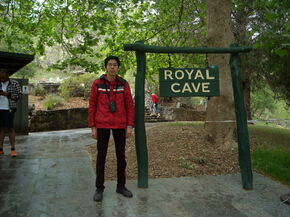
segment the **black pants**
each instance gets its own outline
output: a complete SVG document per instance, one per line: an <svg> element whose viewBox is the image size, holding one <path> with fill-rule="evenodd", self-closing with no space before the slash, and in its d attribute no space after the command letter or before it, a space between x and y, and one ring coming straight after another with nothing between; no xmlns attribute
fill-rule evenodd
<svg viewBox="0 0 290 217"><path fill-rule="evenodd" d="M110 129L102 129L98 128L97 131L97 150L96 173L96 188L105 188L104 183L105 164L108 146L110 135ZM126 182L125 171L126 167L125 152L126 137L126 133L125 129L112 129L113 133L113 136L115 144L115 148L117 160L117 187L124 187Z"/></svg>
<svg viewBox="0 0 290 217"><path fill-rule="evenodd" d="M16 112L9 110L0 110L0 128L13 128L14 126L13 121L14 123L14 113Z"/></svg>

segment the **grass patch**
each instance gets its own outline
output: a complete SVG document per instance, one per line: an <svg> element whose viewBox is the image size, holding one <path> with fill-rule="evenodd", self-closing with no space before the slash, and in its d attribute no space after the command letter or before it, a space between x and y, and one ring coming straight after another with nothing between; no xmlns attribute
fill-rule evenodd
<svg viewBox="0 0 290 217"><path fill-rule="evenodd" d="M47 96L43 102L44 107L48 110L52 110L53 109L57 106L62 104L64 101L65 100L61 97L57 95L51 94Z"/></svg>
<svg viewBox="0 0 290 217"><path fill-rule="evenodd" d="M249 128L249 133L251 141L251 142L255 143L258 147L271 148L275 148L273 149L280 148L286 148L290 149L290 130L288 129L276 127L262 126L258 126L254 125L254 126L250 125Z"/></svg>
<svg viewBox="0 0 290 217"><path fill-rule="evenodd" d="M259 171L270 176L275 179L285 184L290 185L290 151L286 151L283 149L267 149L259 148L252 153L253 165L254 168Z"/></svg>
<svg viewBox="0 0 290 217"><path fill-rule="evenodd" d="M252 151L252 156L253 168L259 172L263 174L267 175L280 182L290 186L290 130L276 127L260 126L249 126L249 132L251 143L254 147Z"/></svg>

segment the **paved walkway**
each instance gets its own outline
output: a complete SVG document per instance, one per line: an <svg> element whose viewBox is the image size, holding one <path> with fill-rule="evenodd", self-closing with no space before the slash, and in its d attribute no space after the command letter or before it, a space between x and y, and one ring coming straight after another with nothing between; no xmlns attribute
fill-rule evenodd
<svg viewBox="0 0 290 217"><path fill-rule="evenodd" d="M93 201L94 187L95 178L85 146L96 142L90 138L88 129L79 129L66 131L35 133L31 133L27 136L17 136L17 142L20 156L13 160L9 155L9 147L6 140L5 150L6 154L0 157L0 217L7 217L191 217L195 216L202 217L290 217L290 206L280 202L279 198L281 194L290 192L289 188L258 174L254 173L254 190L246 191L241 188L241 178L239 174L216 176L208 176L160 179L149 180L149 189L143 189L137 188L136 180L129 180L127 185L133 192L134 198L125 198L115 192L116 181L106 182L106 188L103 201L98 203Z"/></svg>

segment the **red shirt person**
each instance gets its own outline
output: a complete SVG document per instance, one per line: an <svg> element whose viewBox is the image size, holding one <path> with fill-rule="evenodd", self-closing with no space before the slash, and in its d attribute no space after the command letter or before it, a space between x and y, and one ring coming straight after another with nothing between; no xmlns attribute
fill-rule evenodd
<svg viewBox="0 0 290 217"><path fill-rule="evenodd" d="M104 188L104 180L105 164L109 140L111 131L112 131L114 139L117 159L117 187L116 192L128 197L133 197L132 193L125 187L126 180L125 175L126 164L125 153L126 137L131 136L134 123L134 104L129 84L126 80L117 75L120 65L120 61L118 57L114 56L110 56L105 59L105 69L107 73L94 81L91 89L89 101L89 111L88 124L91 129L91 134L93 138L97 139L97 150L96 173L96 190L94 196L94 201L102 201Z"/></svg>
<svg viewBox="0 0 290 217"><path fill-rule="evenodd" d="M158 98L156 94L154 93L152 93L151 97L152 101L154 104L158 103Z"/></svg>
<svg viewBox="0 0 290 217"><path fill-rule="evenodd" d="M151 98L151 102L152 100L151 105L151 115L157 114L157 117L161 116L160 115L158 105L158 96L154 93L152 93Z"/></svg>

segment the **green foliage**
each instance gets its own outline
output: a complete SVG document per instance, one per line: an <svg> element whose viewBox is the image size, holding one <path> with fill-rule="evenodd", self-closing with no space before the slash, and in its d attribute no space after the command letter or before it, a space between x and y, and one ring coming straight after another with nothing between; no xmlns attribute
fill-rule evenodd
<svg viewBox="0 0 290 217"><path fill-rule="evenodd" d="M250 52L245 54L241 54L243 69L242 67L243 76L243 80L250 83L252 88L259 88L259 86L267 84L273 91L276 99L284 99L288 105L290 102L290 89L288 88L290 85L290 70L289 60L290 56L289 43L290 36L289 19L289 1L263 0L247 0L243 1L237 0L233 0L233 10L232 8L235 39L238 44L252 46L254 49Z"/></svg>
<svg viewBox="0 0 290 217"><path fill-rule="evenodd" d="M88 72L96 72L103 68L103 61L107 55L113 54L119 56L123 62L120 74L124 75L129 71L136 71L136 59L133 52L124 52L123 44L143 40L148 44L164 46L185 46L194 47L206 45L206 21L204 1L196 0L160 0L156 1L148 0L138 1L134 0L122 1L115 1L101 0L97 1L83 0L73 0L69 1L57 0L35 1L13 0L15 1L3 1L0 8L1 19L0 26L0 49L5 51L36 54L36 62L40 59L42 55L47 55L46 50L57 47L62 49L51 49L54 57L59 56L53 61L47 61L45 69L52 67L61 70L71 71L78 67ZM289 8L288 1L264 0L247 1L233 0L233 17L234 25L242 28L236 28L235 35L240 33L240 37L236 37L237 42L242 45L252 45L255 49L248 54L242 54L246 57L244 62L248 67L245 77L252 81L252 86L268 83L275 94L275 98L284 98L288 104L290 100L289 43ZM146 77L148 81L158 81L158 67L185 67L206 66L206 55L170 54L147 54L147 68ZM37 69L24 69L15 76L31 78Z"/></svg>
<svg viewBox="0 0 290 217"><path fill-rule="evenodd" d="M20 52L28 52L42 55L45 54L45 49L56 44L61 45L64 51L68 54L57 62L52 64L54 68L62 70L74 67L80 67L84 69L88 72L95 72L99 70L103 67L103 59L110 54L118 55L124 62L120 73L123 75L130 69L135 68L135 57L133 52L124 52L123 48L123 44L143 40L159 45L168 46L190 46L199 44L204 39L205 33L203 32L205 28L204 21L204 5L202 2L189 0L167 1L163 0L155 2L150 0L138 1L134 0L124 1L113 1L101 0L96 2L76 0L63 2L59 0L31 1L17 0L4 4L2 12L4 22L1 24L0 33L0 46L5 50ZM148 55L148 78L152 74L158 73L157 68L168 57L165 55L154 55ZM173 64L180 61L187 62L193 59L188 55L177 55L171 59ZM195 62L199 62L198 58L194 58Z"/></svg>
<svg viewBox="0 0 290 217"><path fill-rule="evenodd" d="M59 89L61 93L62 96L66 98L73 97L83 97L87 98L89 95L93 81L98 77L96 74L86 73L87 74L77 75L76 75L64 80L60 86Z"/></svg>
<svg viewBox="0 0 290 217"><path fill-rule="evenodd" d="M32 94L36 96L40 96L44 97L46 94L46 92L42 85L39 84L35 85L35 86L33 90Z"/></svg>
<svg viewBox="0 0 290 217"><path fill-rule="evenodd" d="M54 109L57 106L63 104L64 100L63 98L59 96L54 94L51 94L47 96L43 102L43 104L45 108L45 109L50 110Z"/></svg>
<svg viewBox="0 0 290 217"><path fill-rule="evenodd" d="M206 45L205 34L206 25L205 24L205 8L204 1L180 0L175 1L159 0L154 5L154 9L157 13L152 22L153 25L147 27L147 30L154 33L154 38L148 40L149 42L162 46L173 46L177 47L182 46L193 47L204 46ZM190 54L147 54L148 67L146 76L147 80L159 81L154 75L158 74L159 70L158 69L162 67L202 67L206 66L206 55Z"/></svg>
<svg viewBox="0 0 290 217"><path fill-rule="evenodd" d="M252 32L256 32L256 36L254 39L254 48L256 48L255 52L259 57L261 63L256 65L258 80L264 79L274 91L276 98L284 98L289 104L290 100L290 70L289 60L290 58L290 47L287 43L290 39L289 16L290 9L289 8L289 2L285 1L263 0L257 0L254 5L256 13L256 22L252 26Z"/></svg>
<svg viewBox="0 0 290 217"><path fill-rule="evenodd" d="M251 93L251 111L254 118L261 119L265 119L265 120L273 118L288 119L290 119L290 109L287 105L283 99L275 99L275 96L273 92L269 86L265 85L264 86L260 86L257 88L253 88L253 90Z"/></svg>
<svg viewBox="0 0 290 217"><path fill-rule="evenodd" d="M124 42L130 43L145 38L144 35L149 33L143 29L150 23L152 14L151 1L135 2L137 1L116 1L116 2L104 0L96 1L86 1L76 0L63 2L59 0L35 1L30 1L17 0L4 4L0 12L4 21L0 25L0 47L4 50L23 53L28 52L43 55L46 47L59 44L67 54L65 59L62 59L52 66L58 69L64 69L75 66L79 66L89 72L95 72L103 67L102 60L109 54L114 54L126 59L134 54L129 54L124 52L123 47ZM125 74L127 68L125 63L121 73Z"/></svg>
<svg viewBox="0 0 290 217"><path fill-rule="evenodd" d="M273 112L275 108L275 104L274 95L270 88L266 86L263 87L258 89L254 91L252 91L251 96L251 111L254 117L258 118L259 119L263 118L265 119L269 118L269 114Z"/></svg>
<svg viewBox="0 0 290 217"><path fill-rule="evenodd" d="M17 78L21 78L28 79L33 78L35 76L36 72L39 68L35 63L32 63L24 67L19 70L14 74L13 73L13 77Z"/></svg>
<svg viewBox="0 0 290 217"><path fill-rule="evenodd" d="M278 102L277 100L275 104L276 106L274 111L270 116L271 118L275 118L286 119L290 120L290 109L289 104L288 106L284 100L278 100ZM290 122L288 123L290 124ZM290 127L290 125L288 126Z"/></svg>

